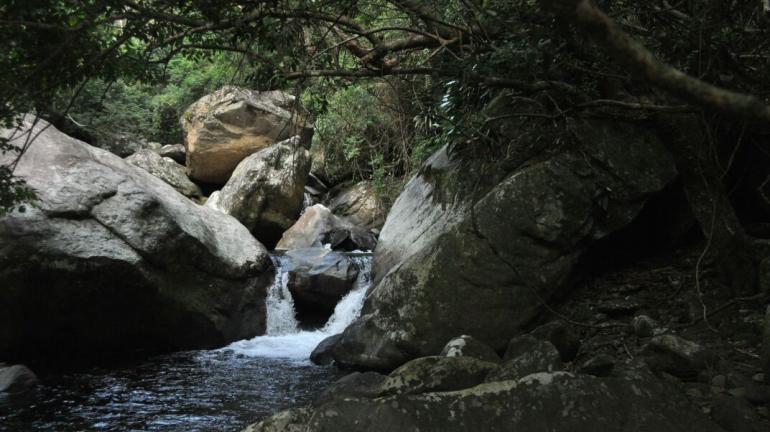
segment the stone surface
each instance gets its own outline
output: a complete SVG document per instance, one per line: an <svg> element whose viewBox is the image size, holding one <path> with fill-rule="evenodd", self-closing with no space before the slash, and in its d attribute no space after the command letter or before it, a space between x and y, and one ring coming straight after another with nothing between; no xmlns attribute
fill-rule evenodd
<svg viewBox="0 0 770 432"><path fill-rule="evenodd" d="M336 250L373 250L376 245L376 237L371 231L353 224L342 218L333 215L329 209L319 203L307 208L297 222L288 230L284 233L276 246L276 250L288 250L315 247L323 247L327 245Z"/></svg>
<svg viewBox="0 0 770 432"><path fill-rule="evenodd" d="M464 356L450 357L432 356L434 357L423 357L412 360L390 373L388 377L381 385L381 395L408 394L458 390L475 386L483 382L488 373L498 367L497 363L488 362L471 357Z"/></svg>
<svg viewBox="0 0 770 432"><path fill-rule="evenodd" d="M328 365L332 364L334 360L332 354L333 348L340 338L342 334L337 334L326 338L319 343L310 354L310 361L317 365Z"/></svg>
<svg viewBox="0 0 770 432"><path fill-rule="evenodd" d="M589 244L631 222L649 197L676 177L673 161L659 140L648 131L627 123L590 121L575 126L576 143L568 149L530 161L529 147L548 141L549 129L540 127L530 138L520 137L510 159L492 164L463 159L444 148L431 157L406 187L391 209L378 241L373 264L374 284L365 301L361 317L346 329L334 355L338 364L379 369L392 369L415 357L439 352L444 341L458 334L467 334L499 350L541 311L542 302L570 287L573 270Z"/></svg>
<svg viewBox="0 0 770 432"><path fill-rule="evenodd" d="M649 337L653 336L658 325L656 321L646 315L641 314L634 317L631 324L635 334L639 337Z"/></svg>
<svg viewBox="0 0 770 432"><path fill-rule="evenodd" d="M580 350L581 342L566 322L559 320L555 320L538 327L528 334L533 337L551 342L558 351L561 357L562 361L567 362L574 360Z"/></svg>
<svg viewBox="0 0 770 432"><path fill-rule="evenodd" d="M351 222L356 225L368 228L381 228L384 223L387 211L382 202L378 197L373 185L368 181L363 181L350 185L343 185L328 192L331 196L328 200L326 204L333 214L344 217Z"/></svg>
<svg viewBox="0 0 770 432"><path fill-rule="evenodd" d="M7 360L39 358L51 361L82 356L95 359L99 354L215 347L234 340L252 337L264 331L264 291L272 279L271 261L264 247L236 220L191 202L163 181L107 152L82 143L40 123L32 133L42 132L20 161L16 171L37 191L39 199L34 205L0 218L0 351Z"/></svg>
<svg viewBox="0 0 770 432"><path fill-rule="evenodd" d="M34 387L38 382L38 378L30 369L23 365L15 365L11 366L0 366L0 393L20 393L28 390Z"/></svg>
<svg viewBox="0 0 770 432"><path fill-rule="evenodd" d="M317 321L323 324L332 314L336 305L354 286L359 270L355 263L345 254L322 248L310 248L287 251L283 256L285 260L285 269L288 275L288 287L293 299L297 314L301 321L308 318L317 317Z"/></svg>
<svg viewBox="0 0 770 432"><path fill-rule="evenodd" d="M170 158L164 157L151 150L140 150L127 158L126 162L143 169L167 183L182 194L191 198L197 198L202 197L202 190L188 178L186 172L186 168Z"/></svg>
<svg viewBox="0 0 770 432"><path fill-rule="evenodd" d="M554 372L564 369L558 350L548 341L537 339L531 336L521 336L511 340L504 356L504 361L486 377L486 382L510 380L517 380L531 374L541 372Z"/></svg>
<svg viewBox="0 0 770 432"><path fill-rule="evenodd" d="M644 354L645 361L653 370L665 372L683 379L693 379L714 360L713 353L698 344L676 335L669 334L653 337L645 347Z"/></svg>
<svg viewBox="0 0 770 432"><path fill-rule="evenodd" d="M615 365L615 359L611 355L602 353L590 357L581 363L578 368L578 372L601 377L608 376L612 371Z"/></svg>
<svg viewBox="0 0 770 432"><path fill-rule="evenodd" d="M718 395L714 400L712 407L712 417L716 423L723 427L726 431L733 432L761 432L753 427L757 422L757 415L751 405L745 400L741 398L727 395Z"/></svg>
<svg viewBox="0 0 770 432"><path fill-rule="evenodd" d="M439 355L449 357L465 356L477 358L477 359L489 362L500 363L502 360L498 354L488 346L472 337L467 335L462 335L449 341L444 347Z"/></svg>
<svg viewBox="0 0 770 432"><path fill-rule="evenodd" d="M721 428L700 413L674 388L647 373L627 372L611 378L599 378L587 375L575 375L564 372L532 374L519 380L489 383L461 390L418 394L400 394L386 397L350 396L331 398L326 394L312 407L285 411L247 428L251 432L301 431L305 432L336 431L356 432L479 431L495 432L520 431L559 431L582 432L606 431L621 432L680 432L684 431L723 432Z"/></svg>
<svg viewBox="0 0 770 432"><path fill-rule="evenodd" d="M760 357L762 363L762 367L765 372L765 381L770 383L770 305L768 305L765 314L765 320L764 329L762 337L762 348L761 346L762 353Z"/></svg>
<svg viewBox="0 0 770 432"><path fill-rule="evenodd" d="M169 158L182 165L186 165L186 150L183 144L166 144L156 151L160 156Z"/></svg>
<svg viewBox="0 0 770 432"><path fill-rule="evenodd" d="M299 216L302 208L304 187L309 167L309 162L306 150L300 146L299 137L294 138L274 144L247 157L240 162L225 185L220 191L214 208L233 216L249 229L259 241L272 249L285 231L290 228Z"/></svg>
<svg viewBox="0 0 770 432"><path fill-rule="evenodd" d="M259 92L233 86L226 86L221 89L202 98L187 108L181 119L181 123L184 133L187 161L191 177L203 182L219 184L224 184L241 161L248 156L273 144L297 135L301 135L301 146L308 147L313 130L306 126L302 115L296 109L296 99L291 95L278 91Z"/></svg>

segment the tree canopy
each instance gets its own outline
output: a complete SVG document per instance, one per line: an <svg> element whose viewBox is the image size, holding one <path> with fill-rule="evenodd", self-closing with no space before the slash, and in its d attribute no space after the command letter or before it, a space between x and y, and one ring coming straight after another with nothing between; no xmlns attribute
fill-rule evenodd
<svg viewBox="0 0 770 432"><path fill-rule="evenodd" d="M0 6L0 116L5 126L11 126L19 113L34 112L44 115L69 113L86 92L108 94L114 81L149 84L167 82L180 72L179 58L193 61L227 54L250 88L301 88L317 77L334 83L391 76L400 79L424 78L420 97L431 100L422 110L433 117L426 122L440 125L447 141L463 142L489 136L493 120L478 112L503 87L522 98L535 98L547 106L555 120L577 113L598 110L676 112L691 110L726 118L726 122L770 125L770 110L767 106L770 30L767 2L756 0L708 0L635 2L594 0L147 0L5 0ZM0 206L6 207L27 196L9 164L0 169ZM3 141L2 151L14 151Z"/></svg>

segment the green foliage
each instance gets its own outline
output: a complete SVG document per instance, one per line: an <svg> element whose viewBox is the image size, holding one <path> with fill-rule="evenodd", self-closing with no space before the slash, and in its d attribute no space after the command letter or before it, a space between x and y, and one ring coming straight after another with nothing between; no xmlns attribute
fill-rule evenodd
<svg viewBox="0 0 770 432"><path fill-rule="evenodd" d="M352 85L333 91L327 98L322 95L330 89L323 84L307 89L303 94L302 101L316 114L314 144L315 152L322 152L325 175L333 183L348 179L358 180L365 179L371 180L380 197L387 202L394 199L406 177L416 170L427 157L440 146L440 140L433 136L428 136L426 132L435 132L423 127L418 120L423 117L415 115L415 106L405 100L398 82L379 81Z"/></svg>
<svg viewBox="0 0 770 432"><path fill-rule="evenodd" d="M227 84L247 85L243 68L239 68L239 57L229 53L225 53L197 59L185 57L177 57L168 62L163 79L156 83L150 84L137 81L118 80L113 82L106 82L102 80L92 80L85 86L69 111L72 118L98 136L112 135L116 132L124 133L163 143L178 143L182 141L182 133L179 118L188 106L201 97ZM55 110L63 111L73 96L68 92L60 94Z"/></svg>

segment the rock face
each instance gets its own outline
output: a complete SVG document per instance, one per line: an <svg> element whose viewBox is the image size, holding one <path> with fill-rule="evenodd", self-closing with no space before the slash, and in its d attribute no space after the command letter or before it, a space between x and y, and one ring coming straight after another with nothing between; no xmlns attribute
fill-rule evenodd
<svg viewBox="0 0 770 432"><path fill-rule="evenodd" d="M373 259L374 287L367 296L361 317L347 328L335 351L336 362L345 365L390 370L417 356L438 354L444 342L458 334L467 334L501 351L511 337L521 333L520 327L535 318L545 301L570 286L572 272L588 245L632 221L650 195L662 189L677 176L672 159L658 138L630 123L589 121L572 126L576 142L565 149L549 153L543 149L527 150L548 138L536 139L549 131L541 127L529 141L524 136L513 145L512 156L504 162L465 161L443 149L436 153L406 187L389 212Z"/></svg>
<svg viewBox="0 0 770 432"><path fill-rule="evenodd" d="M183 195L193 198L200 198L202 195L201 189L190 180L187 176L185 167L179 164L170 158L162 156L151 150L141 150L126 158L126 162L143 169L167 183L173 187Z"/></svg>
<svg viewBox="0 0 770 432"><path fill-rule="evenodd" d="M224 184L238 164L246 157L275 143L300 134L302 146L308 147L313 130L306 126L302 115L295 111L296 100L292 95L278 91L258 92L232 86L226 86L221 89L200 99L189 107L182 117L181 123L185 136L185 145L187 153L187 164L192 178L209 183Z"/></svg>
<svg viewBox="0 0 770 432"><path fill-rule="evenodd" d="M307 208L297 222L283 234L276 246L276 250L288 250L313 247L322 247L328 244L335 250L373 250L376 245L376 237L371 231L355 225L331 213L329 209L319 203Z"/></svg>
<svg viewBox="0 0 770 432"><path fill-rule="evenodd" d="M382 202L378 198L373 185L368 181L362 181L350 186L346 186L330 192L331 197L328 201L327 206L334 215L341 216L345 218L356 225L368 228L381 228L384 223L387 212Z"/></svg>
<svg viewBox="0 0 770 432"><path fill-rule="evenodd" d="M381 384L380 395L409 394L458 390L475 386L483 382L484 378L493 370L497 368L497 364L466 356L448 357L435 356L433 357L421 357L408 362L389 374L388 378Z"/></svg>
<svg viewBox="0 0 770 432"><path fill-rule="evenodd" d="M547 341L539 340L531 336L521 336L511 340L505 354L503 363L487 377L487 381L517 380L533 373L542 372L554 372L564 369L559 352L551 342Z"/></svg>
<svg viewBox="0 0 770 432"><path fill-rule="evenodd" d="M326 338L319 343L310 354L310 361L317 365L329 365L333 363L333 357L332 352L333 348L341 337L341 334L336 334Z"/></svg>
<svg viewBox="0 0 770 432"><path fill-rule="evenodd" d="M0 365L0 393L20 393L30 389L38 383L38 378L30 369L23 365L4 366Z"/></svg>
<svg viewBox="0 0 770 432"><path fill-rule="evenodd" d="M286 269L288 276L288 287L293 299L298 317L303 321L303 317L317 317L322 325L331 316L337 303L352 289L360 270L351 259L341 253L322 248L292 250L285 253Z"/></svg>
<svg viewBox="0 0 770 432"><path fill-rule="evenodd" d="M299 136L273 145L249 156L238 164L230 179L219 193L214 207L236 218L252 232L257 239L269 247L273 247L281 237L282 233L291 227L296 220L302 208L305 181L309 168L309 161L306 150L300 146Z"/></svg>
<svg viewBox="0 0 770 432"><path fill-rule="evenodd" d="M9 360L31 358L60 359L78 355L91 358L100 354L212 347L265 332L264 302L266 286L272 281L271 261L264 247L236 220L191 202L163 181L105 151L84 144L40 123L32 131L42 132L18 164L17 172L37 191L39 199L34 205L0 218L0 353ZM28 116L24 127L32 126Z"/></svg>
<svg viewBox="0 0 770 432"><path fill-rule="evenodd" d="M367 432L402 431L406 432L429 431L554 431L593 432L599 430L618 432L673 432L690 431L719 432L723 430L703 415L673 388L648 373L625 371L617 376L603 378L562 372L533 374L517 380L486 383L454 391L427 391L420 393L403 393L391 396L373 397L364 381L364 391L356 392L349 388L341 388L345 396L333 397L324 394L313 406L284 411L248 428L248 432L304 431L309 432L332 431Z"/></svg>

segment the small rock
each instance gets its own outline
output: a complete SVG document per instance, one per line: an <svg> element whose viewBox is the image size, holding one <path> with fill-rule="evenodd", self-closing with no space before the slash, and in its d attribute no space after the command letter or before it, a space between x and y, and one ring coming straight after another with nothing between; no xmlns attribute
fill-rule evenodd
<svg viewBox="0 0 770 432"><path fill-rule="evenodd" d="M466 356L473 357L478 359L495 363L500 363L502 360L498 354L489 346L468 335L463 335L449 341L442 350L440 355L446 357Z"/></svg>
<svg viewBox="0 0 770 432"><path fill-rule="evenodd" d="M763 373L758 373L752 376L752 380L756 382L761 383L765 381L765 374Z"/></svg>
<svg viewBox="0 0 770 432"><path fill-rule="evenodd" d="M185 165L186 161L186 150L183 144L166 144L156 151L160 156L169 158L182 165Z"/></svg>
<svg viewBox="0 0 770 432"><path fill-rule="evenodd" d="M488 375L485 381L489 382L519 379L531 374L539 372L551 372L563 370L563 365L560 354L551 342L536 339L528 335L515 338L510 342L504 357L505 361Z"/></svg>
<svg viewBox="0 0 770 432"><path fill-rule="evenodd" d="M718 375L714 377L713 377L711 381L711 384L716 387L722 388L726 388L727 381L726 377L723 375Z"/></svg>
<svg viewBox="0 0 770 432"><path fill-rule="evenodd" d="M606 314L611 317L617 317L630 315L643 306L637 301L632 299L613 299L611 300L604 301L598 304L597 309L601 312Z"/></svg>
<svg viewBox="0 0 770 432"><path fill-rule="evenodd" d="M615 365L615 359L611 356L607 354L599 354L592 357L582 363L578 369L578 372L599 377L604 377L610 375Z"/></svg>
<svg viewBox="0 0 770 432"><path fill-rule="evenodd" d="M658 327L657 322L648 316L643 314L635 316L632 321L632 325L635 335L639 337L652 337L656 328Z"/></svg>
<svg viewBox="0 0 770 432"><path fill-rule="evenodd" d="M0 393L20 393L28 390L35 386L38 382L38 378L30 369L23 365L14 365L12 366L0 367Z"/></svg>
<svg viewBox="0 0 770 432"><path fill-rule="evenodd" d="M753 407L743 399L726 395L720 395L714 398L712 409L712 417L714 421L728 431L733 432L755 432L753 425L758 419Z"/></svg>
<svg viewBox="0 0 770 432"><path fill-rule="evenodd" d="M644 359L651 369L658 371L663 371L683 379L694 379L707 365L711 363L714 356L712 352L693 342L676 335L664 335L653 337L644 349Z"/></svg>
<svg viewBox="0 0 770 432"><path fill-rule="evenodd" d="M342 333L336 335L330 336L321 341L312 352L309 359L315 364L320 365L329 365L333 363L333 349L341 337Z"/></svg>
<svg viewBox="0 0 770 432"><path fill-rule="evenodd" d="M530 332L529 335L539 339L547 340L553 344L560 353L562 361L567 362L574 360L578 353L581 345L580 341L565 322L560 320L556 320L543 325Z"/></svg>

